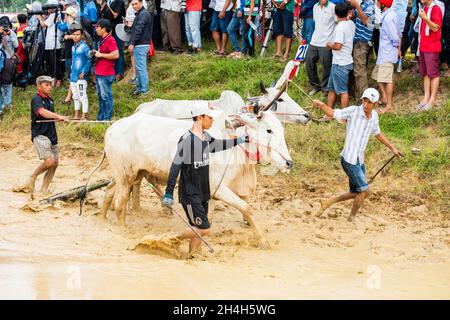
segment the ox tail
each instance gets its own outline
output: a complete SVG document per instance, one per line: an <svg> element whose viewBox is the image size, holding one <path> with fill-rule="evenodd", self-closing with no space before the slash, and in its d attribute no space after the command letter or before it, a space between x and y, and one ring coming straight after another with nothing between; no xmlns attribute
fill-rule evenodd
<svg viewBox="0 0 450 320"><path fill-rule="evenodd" d="M80 211L79 215L81 216L83 207L87 194L88 191L87 190L90 180L94 173L97 171L104 161L106 157L106 152L104 151L100 162L99 163L90 174L83 189L80 194Z"/></svg>

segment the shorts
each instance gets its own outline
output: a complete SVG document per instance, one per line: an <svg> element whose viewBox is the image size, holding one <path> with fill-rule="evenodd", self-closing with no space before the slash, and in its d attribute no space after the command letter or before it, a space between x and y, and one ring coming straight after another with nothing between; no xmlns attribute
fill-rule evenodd
<svg viewBox="0 0 450 320"><path fill-rule="evenodd" d="M341 157L341 164L343 168L349 179L349 188L350 192L354 193L358 193L363 191L368 190L368 185L365 173L366 169L364 164L360 165L358 160L357 165L353 165L345 161L343 157Z"/></svg>
<svg viewBox="0 0 450 320"><path fill-rule="evenodd" d="M394 64L389 62L382 64L378 65L377 64L373 70L372 75L372 79L378 82L379 83L393 83Z"/></svg>
<svg viewBox="0 0 450 320"><path fill-rule="evenodd" d="M42 135L38 135L33 139L33 143L37 151L40 160L45 160L50 158L57 159L58 159L59 155L59 149L58 145L53 145L48 137Z"/></svg>
<svg viewBox="0 0 450 320"><path fill-rule="evenodd" d="M341 66L342 65L332 64L329 78L327 88L333 91L337 94L341 94L348 93L349 74L353 69L353 63L350 64Z"/></svg>
<svg viewBox="0 0 450 320"><path fill-rule="evenodd" d="M282 10L276 10L273 16L273 32L274 36L284 35L287 38L293 38L293 28L294 16L293 12L290 11L286 9Z"/></svg>
<svg viewBox="0 0 450 320"><path fill-rule="evenodd" d="M210 229L210 224L208 218L208 202L197 201L190 204L182 204L185 211L190 224L191 225L200 229Z"/></svg>
<svg viewBox="0 0 450 320"><path fill-rule="evenodd" d="M214 11L211 24L210 31L218 31L224 33L228 33L227 28L232 18L233 14L231 10L227 11L226 10L225 16L223 19L219 19L218 14L219 16L220 11Z"/></svg>
<svg viewBox="0 0 450 320"><path fill-rule="evenodd" d="M424 52L420 51L419 60L419 71L422 77L428 76L431 79L438 77L439 77L439 61L440 53L434 52Z"/></svg>

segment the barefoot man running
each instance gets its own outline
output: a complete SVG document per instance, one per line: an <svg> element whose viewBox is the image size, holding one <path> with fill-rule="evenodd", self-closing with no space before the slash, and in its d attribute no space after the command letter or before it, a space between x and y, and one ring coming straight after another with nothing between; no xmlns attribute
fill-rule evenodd
<svg viewBox="0 0 450 320"><path fill-rule="evenodd" d="M49 122L39 123L38 120L46 120L67 121L67 118L54 112L54 102L50 95L53 87L53 78L46 76L41 76L37 78L36 83L38 90L37 94L32 98L31 105L31 137L38 154L39 159L44 161L35 170L27 182L26 192L34 192L36 178L41 174L45 172L41 190L42 193L46 193L55 173L58 163L59 149L57 144L58 142L55 124L54 122Z"/></svg>
<svg viewBox="0 0 450 320"><path fill-rule="evenodd" d="M385 145L398 157L403 157L402 153L392 145L380 130L378 113L372 109L378 101L379 95L377 89L369 88L364 91L362 98L362 104L358 106L353 106L342 109L332 109L322 102L318 100L314 100L315 106L323 110L328 117L338 120L346 120L347 124L345 145L341 155L341 163L343 168L349 179L349 192L327 200L322 200L320 209L316 216L321 216L324 211L332 205L339 202L354 199L353 205L351 211L348 221L353 221L358 211L369 193L368 184L365 173L364 154L368 141L371 135L375 135L378 140Z"/></svg>

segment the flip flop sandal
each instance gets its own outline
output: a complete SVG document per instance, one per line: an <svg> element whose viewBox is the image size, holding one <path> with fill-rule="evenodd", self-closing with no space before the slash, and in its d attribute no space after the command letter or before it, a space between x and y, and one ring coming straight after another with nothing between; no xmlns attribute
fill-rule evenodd
<svg viewBox="0 0 450 320"><path fill-rule="evenodd" d="M425 105L426 104L419 103L416 107L415 109L418 111L421 111L422 109Z"/></svg>

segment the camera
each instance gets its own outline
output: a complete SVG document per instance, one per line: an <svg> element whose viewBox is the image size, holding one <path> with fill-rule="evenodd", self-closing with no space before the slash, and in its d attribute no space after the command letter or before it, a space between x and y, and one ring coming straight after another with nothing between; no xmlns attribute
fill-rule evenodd
<svg viewBox="0 0 450 320"><path fill-rule="evenodd" d="M61 11L63 10L63 5L61 4L45 4L43 5L42 6L42 10L36 11L29 10L27 11L27 15L31 16L34 15L43 15L47 14L49 10L54 9Z"/></svg>

